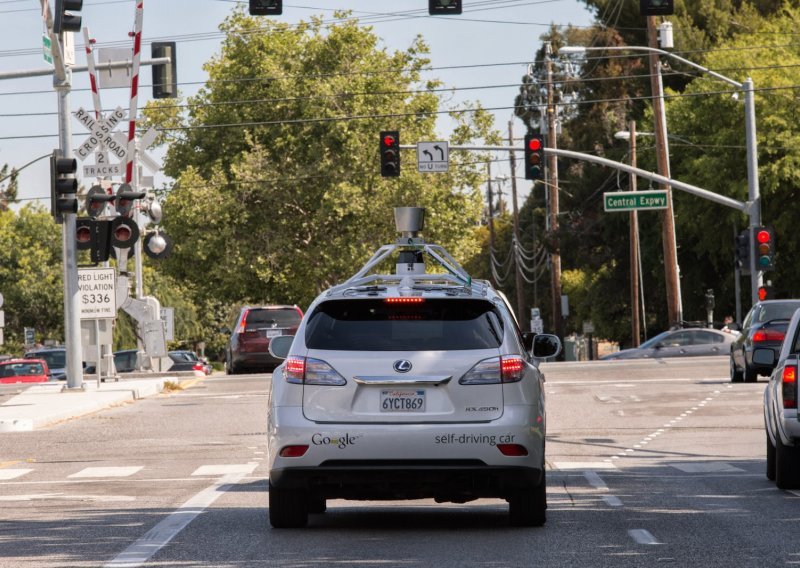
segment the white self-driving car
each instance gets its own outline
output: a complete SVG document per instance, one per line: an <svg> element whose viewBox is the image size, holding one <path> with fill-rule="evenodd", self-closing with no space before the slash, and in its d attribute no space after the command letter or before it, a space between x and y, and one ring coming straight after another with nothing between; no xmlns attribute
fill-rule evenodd
<svg viewBox="0 0 800 568"><path fill-rule="evenodd" d="M270 344L272 355L285 360L273 373L268 423L269 447L269 517L273 527L299 527L307 525L309 513L324 513L327 499L384 500L433 498L438 501L462 503L484 497L508 500L511 525L540 527L546 519L544 375L538 370L538 359L556 356L562 347L556 336L522 333L505 298L487 282L473 280L444 249L419 239L424 209L399 207L394 214L403 238L381 248L363 268L346 282L324 292L310 305L295 337L275 337ZM392 257L397 264L393 275L372 272Z"/></svg>

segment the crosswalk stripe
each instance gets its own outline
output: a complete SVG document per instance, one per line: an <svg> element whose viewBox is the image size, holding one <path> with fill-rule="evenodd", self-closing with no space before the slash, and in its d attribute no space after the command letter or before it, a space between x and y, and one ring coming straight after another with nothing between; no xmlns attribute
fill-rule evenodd
<svg viewBox="0 0 800 568"><path fill-rule="evenodd" d="M33 469L0 469L0 480L8 480L15 479L33 471Z"/></svg>
<svg viewBox="0 0 800 568"><path fill-rule="evenodd" d="M133 475L144 468L142 466L132 466L128 467L89 467L68 476L70 478L84 478L121 477L127 477Z"/></svg>
<svg viewBox="0 0 800 568"><path fill-rule="evenodd" d="M227 464L205 465L198 468L190 475L195 476L207 476L218 475L239 474L237 473L246 474L252 473L258 464L252 462L247 464Z"/></svg>

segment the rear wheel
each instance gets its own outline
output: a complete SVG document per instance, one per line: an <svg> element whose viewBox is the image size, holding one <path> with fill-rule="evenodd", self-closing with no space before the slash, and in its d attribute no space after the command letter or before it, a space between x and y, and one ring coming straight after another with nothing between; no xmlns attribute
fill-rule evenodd
<svg viewBox="0 0 800 568"><path fill-rule="evenodd" d="M751 383L752 382L757 382L758 374L755 370L750 368L745 361L744 376L745 382Z"/></svg>
<svg viewBox="0 0 800 568"><path fill-rule="evenodd" d="M743 381L743 375L742 371L738 369L736 365L732 353L730 359L730 379L732 383L741 382Z"/></svg>
<svg viewBox="0 0 800 568"><path fill-rule="evenodd" d="M307 525L308 519L308 501L304 492L296 490L275 489L270 483L269 492L269 516L270 524L275 528L301 528Z"/></svg>
<svg viewBox="0 0 800 568"><path fill-rule="evenodd" d="M768 432L766 435L766 476L770 481L775 481L776 475L776 450L775 446L770 439Z"/></svg>
<svg viewBox="0 0 800 568"><path fill-rule="evenodd" d="M783 489L795 489L800 487L800 451L797 447L784 445L781 440L780 435L776 435L776 456L775 481L778 488Z"/></svg>
<svg viewBox="0 0 800 568"><path fill-rule="evenodd" d="M543 526L546 521L546 476L543 469L541 481L537 486L519 491L515 493L508 499L509 505L509 513L511 525L520 527Z"/></svg>

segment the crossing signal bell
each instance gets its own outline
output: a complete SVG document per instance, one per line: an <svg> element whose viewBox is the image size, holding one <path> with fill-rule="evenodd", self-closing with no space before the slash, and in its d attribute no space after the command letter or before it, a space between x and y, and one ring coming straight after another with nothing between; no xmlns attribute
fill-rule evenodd
<svg viewBox="0 0 800 568"><path fill-rule="evenodd" d="M429 15L439 15L462 14L462 0L429 0Z"/></svg>
<svg viewBox="0 0 800 568"><path fill-rule="evenodd" d="M400 173L400 154L399 131L381 131L380 137L381 177L399 177Z"/></svg>
<svg viewBox="0 0 800 568"><path fill-rule="evenodd" d="M249 0L249 15L282 15L282 0Z"/></svg>
<svg viewBox="0 0 800 568"><path fill-rule="evenodd" d="M756 260L756 269L763 271L775 270L775 261L774 257L775 251L775 245L774 232L771 227L757 227L754 232L754 252Z"/></svg>
<svg viewBox="0 0 800 568"><path fill-rule="evenodd" d="M543 179L544 169L544 149L543 138L538 135L526 135L524 143L525 179L532 180L536 180Z"/></svg>
<svg viewBox="0 0 800 568"><path fill-rule="evenodd" d="M81 16L71 13L71 11L80 11L82 8L83 0L55 0L55 8L54 25L53 29L56 34L63 32L78 32L81 30L82 20Z"/></svg>
<svg viewBox="0 0 800 568"><path fill-rule="evenodd" d="M63 215L67 213L76 214L78 209L78 201L76 195L78 184L75 175L77 168L77 161L73 158L65 158L59 149L53 151L50 160L51 186L51 212L58 224L63 223Z"/></svg>

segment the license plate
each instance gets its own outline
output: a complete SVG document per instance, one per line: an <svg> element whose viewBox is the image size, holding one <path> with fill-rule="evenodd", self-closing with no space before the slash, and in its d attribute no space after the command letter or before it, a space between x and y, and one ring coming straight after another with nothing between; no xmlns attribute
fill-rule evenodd
<svg viewBox="0 0 800 568"><path fill-rule="evenodd" d="M414 390L392 389L390 390L381 390L380 410L383 412L425 412L425 390Z"/></svg>
<svg viewBox="0 0 800 568"><path fill-rule="evenodd" d="M266 332L266 336L267 338L271 338L276 337L281 335L281 331L279 330L267 330Z"/></svg>

